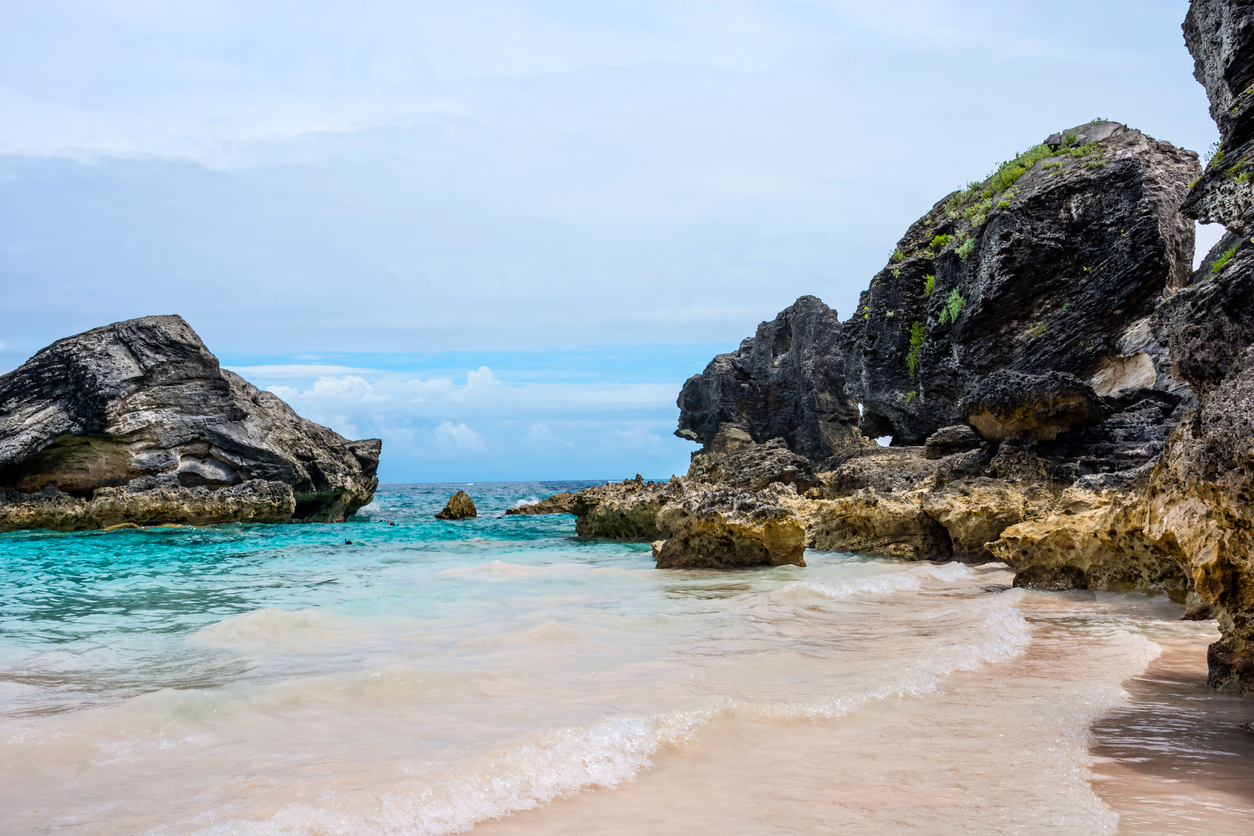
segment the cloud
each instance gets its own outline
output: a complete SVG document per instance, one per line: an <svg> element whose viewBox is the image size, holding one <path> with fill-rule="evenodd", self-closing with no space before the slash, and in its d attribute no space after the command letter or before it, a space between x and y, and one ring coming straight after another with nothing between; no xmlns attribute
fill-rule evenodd
<svg viewBox="0 0 1254 836"><path fill-rule="evenodd" d="M638 448L661 444L662 440L659 436L641 427L633 427L628 429L617 428L613 430L613 436L617 439L617 443L623 446L631 448Z"/></svg>
<svg viewBox="0 0 1254 836"><path fill-rule="evenodd" d="M433 434L437 446L441 449L463 451L480 451L485 449L485 438L464 423L455 424L445 420L435 430Z"/></svg>

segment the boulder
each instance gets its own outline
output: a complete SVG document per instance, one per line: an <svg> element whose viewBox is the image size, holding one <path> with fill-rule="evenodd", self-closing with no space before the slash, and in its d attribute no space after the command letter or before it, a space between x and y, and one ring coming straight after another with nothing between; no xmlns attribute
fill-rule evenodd
<svg viewBox="0 0 1254 836"><path fill-rule="evenodd" d="M951 482L941 489L926 492L921 499L921 508L926 514L944 527L950 540L953 558L969 562L987 562L997 557L985 547L986 543L998 539L1007 528L1023 520L1029 503L1028 491L987 478Z"/></svg>
<svg viewBox="0 0 1254 836"><path fill-rule="evenodd" d="M657 516L657 524L662 538L653 543L653 552L658 569L735 569L787 565L804 566L805 532L801 524L788 509L771 501L768 495L732 488L719 487L690 495L661 509Z"/></svg>
<svg viewBox="0 0 1254 836"><path fill-rule="evenodd" d="M952 556L952 547L946 529L923 510L918 492L883 494L868 490L846 497L808 502L799 514L811 548L823 551L836 551L909 560L949 560Z"/></svg>
<svg viewBox="0 0 1254 836"><path fill-rule="evenodd" d="M451 496L443 509L433 516L438 519L453 521L477 517L477 511L471 496L460 490Z"/></svg>
<svg viewBox="0 0 1254 836"><path fill-rule="evenodd" d="M260 390L224 368L180 316L152 316L104 326L51 344L13 372L0 376L0 489L32 495L51 487L71 498L114 508L103 518L95 511L62 502L37 502L44 510L37 514L0 511L0 531L39 525L55 528L98 527L99 519L139 522L140 520L197 521L200 523L251 520L342 521L373 499L381 441L349 441L327 428L301 418L275 395ZM178 490L201 488L210 493L258 482L282 484L291 497L277 504L271 484L221 495L221 502ZM130 498L119 507L100 491L137 485L143 498ZM135 521L112 517L118 507L139 514ZM6 502L5 509L33 507L30 502ZM65 507L67 518L59 523L54 508Z"/></svg>
<svg viewBox="0 0 1254 836"><path fill-rule="evenodd" d="M1112 411L1088 384L1072 375L1060 372L1051 372L1041 375L1029 375L1002 369L975 385L974 391L964 401L961 408L969 422L986 441L999 441L1024 435L1034 440L1054 440L1060 433L1097 423Z"/></svg>
<svg viewBox="0 0 1254 836"><path fill-rule="evenodd" d="M569 492L561 492L543 499L537 502L507 509L504 515L543 515L565 513L571 513L571 508L574 501L574 495Z"/></svg>
<svg viewBox="0 0 1254 836"><path fill-rule="evenodd" d="M677 404L680 410L678 436L710 447L726 425L740 430L758 444L780 437L791 452L820 462L847 445L863 443L858 428L858 405L846 395L842 359L836 344L841 327L837 314L814 296L803 296L772 321L760 323L755 336L745 339L736 352L716 356L701 374L693 376L683 386Z"/></svg>
<svg viewBox="0 0 1254 836"><path fill-rule="evenodd" d="M1059 372L1107 392L1157 381L1170 370L1160 354L1137 341L1146 334L1145 322L1162 294L1189 283L1195 224L1179 212L1190 182L1201 172L1196 155L1114 122L1097 122L1064 131L1006 163L986 179L943 199L906 231L883 270L873 278L853 316L842 323L839 337L848 394L862 404L868 434L892 434L895 444L918 444L944 426L968 422L966 403L994 374L1007 370L1033 379Z"/></svg>
<svg viewBox="0 0 1254 836"><path fill-rule="evenodd" d="M637 475L636 479L587 488L576 493L569 511L576 516L576 532L579 536L648 542L658 539L661 535L657 525L657 514L666 503L682 495L684 488L678 481L661 483L646 482Z"/></svg>
<svg viewBox="0 0 1254 836"><path fill-rule="evenodd" d="M981 438L970 425L958 424L939 429L926 439L922 453L924 458L938 459L951 455L982 449L983 444Z"/></svg>
<svg viewBox="0 0 1254 836"><path fill-rule="evenodd" d="M810 460L788 450L782 439L772 439L759 445L751 441L733 444L726 443L726 433L721 433L715 445L709 450L694 454L686 478L690 482L712 484L757 491L776 483L795 486L798 491L803 492L821 484Z"/></svg>

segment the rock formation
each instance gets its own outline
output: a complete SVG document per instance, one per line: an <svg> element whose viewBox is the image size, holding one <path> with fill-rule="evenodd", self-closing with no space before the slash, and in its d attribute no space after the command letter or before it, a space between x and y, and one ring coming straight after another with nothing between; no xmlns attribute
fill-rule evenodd
<svg viewBox="0 0 1254 836"><path fill-rule="evenodd" d="M857 405L845 394L845 379L837 342L841 327L836 313L814 297L805 295L771 321L760 324L755 335L744 340L736 352L716 356L702 373L685 382L677 402L680 412L678 436L709 446L725 426L742 430L754 443L780 438L791 452L819 462L848 444L859 442Z"/></svg>
<svg viewBox="0 0 1254 836"><path fill-rule="evenodd" d="M561 492L534 503L526 504L505 510L505 516L520 515L545 515L571 512L571 506L574 500L574 495L569 492Z"/></svg>
<svg viewBox="0 0 1254 836"><path fill-rule="evenodd" d="M27 528L75 530L126 523L341 521L372 500L381 443L378 439L350 442L328 429L301 418L277 397L224 370L187 323L176 316L154 316L113 324L58 341L0 380L0 531Z"/></svg>
<svg viewBox="0 0 1254 836"><path fill-rule="evenodd" d="M945 198L910 227L839 333L848 393L864 407L863 426L868 435L892 434L895 444L918 444L942 426L966 423L996 373L1014 373L1003 380L1013 391L1028 385L1046 399L1018 418L1029 421L1048 413L1047 423L1060 429L1093 419L1093 397L1136 388L1154 388L1167 370L1159 347L1148 337L1147 318L1163 293L1189 283L1194 224L1178 212L1190 182L1201 172L1196 155L1113 122L1095 122L1058 133L1002 165L987 178ZM1054 375L1036 385L1030 378Z"/></svg>
<svg viewBox="0 0 1254 836"><path fill-rule="evenodd" d="M471 497L463 491L459 490L451 496L443 509L434 515L436 519L451 521L477 517L477 510Z"/></svg>

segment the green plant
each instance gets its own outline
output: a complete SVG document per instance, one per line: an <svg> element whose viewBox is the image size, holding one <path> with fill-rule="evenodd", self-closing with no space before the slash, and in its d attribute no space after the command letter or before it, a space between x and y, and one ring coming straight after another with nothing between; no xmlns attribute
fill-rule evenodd
<svg viewBox="0 0 1254 836"><path fill-rule="evenodd" d="M902 266L898 265L894 265L889 268L892 275L896 278L900 278L902 271Z"/></svg>
<svg viewBox="0 0 1254 836"><path fill-rule="evenodd" d="M890 262L896 262L904 260L905 256L899 248L895 248L891 254L889 258Z"/></svg>
<svg viewBox="0 0 1254 836"><path fill-rule="evenodd" d="M965 262L971 254L975 246L975 238L968 238L955 249L955 253Z"/></svg>
<svg viewBox="0 0 1254 836"><path fill-rule="evenodd" d="M864 320L869 320L871 310L869 306L864 306L862 309Z"/></svg>
<svg viewBox="0 0 1254 836"><path fill-rule="evenodd" d="M893 318L895 315L895 311L887 311L885 314L886 318Z"/></svg>
<svg viewBox="0 0 1254 836"><path fill-rule="evenodd" d="M915 378L919 362L919 355L925 336L925 327L922 322L915 321L910 328L910 337L909 350L906 359L907 370L910 378Z"/></svg>
<svg viewBox="0 0 1254 836"><path fill-rule="evenodd" d="M1225 156L1225 152L1221 141L1215 141L1202 156L1203 161L1207 166L1220 164Z"/></svg>
<svg viewBox="0 0 1254 836"><path fill-rule="evenodd" d="M1107 121L1106 118L1098 117L1091 120L1090 124L1096 124Z"/></svg>
<svg viewBox="0 0 1254 836"><path fill-rule="evenodd" d="M997 209L1007 209L1010 205L1010 201L1006 200L1001 200L997 205Z"/></svg>
<svg viewBox="0 0 1254 836"><path fill-rule="evenodd" d="M917 396L917 391L913 390L906 393L905 399L907 403L913 402Z"/></svg>
<svg viewBox="0 0 1254 836"><path fill-rule="evenodd" d="M1239 173L1242 167L1242 162L1238 161L1237 163L1230 167L1225 170L1225 173L1227 176L1234 177Z"/></svg>
<svg viewBox="0 0 1254 836"><path fill-rule="evenodd" d="M1201 180L1201 176L1193 180L1189 183L1188 188L1191 189Z"/></svg>
<svg viewBox="0 0 1254 836"><path fill-rule="evenodd" d="M949 295L939 317L939 321L943 325L955 322L958 316L965 306L967 301L960 293L959 288L954 288Z"/></svg>
<svg viewBox="0 0 1254 836"><path fill-rule="evenodd" d="M1238 243L1223 253L1212 263L1211 270L1212 275L1218 273L1231 259L1234 256L1240 245L1240 241Z"/></svg>
<svg viewBox="0 0 1254 836"><path fill-rule="evenodd" d="M952 236L947 234L939 234L932 239L929 246L936 249L941 249L948 245L952 241Z"/></svg>
<svg viewBox="0 0 1254 836"><path fill-rule="evenodd" d="M930 274L924 276L924 290L923 297L930 297L934 291L936 275Z"/></svg>
<svg viewBox="0 0 1254 836"><path fill-rule="evenodd" d="M1041 336L1047 329L1047 323L1043 322L1040 322L1033 325L1029 330L1030 335L1034 338Z"/></svg>
<svg viewBox="0 0 1254 836"><path fill-rule="evenodd" d="M1087 273L1091 273L1093 268L1089 266L1085 266L1081 268L1083 272Z"/></svg>
<svg viewBox="0 0 1254 836"><path fill-rule="evenodd" d="M1242 183L1247 181L1254 177L1254 172L1245 172L1235 177L1235 182Z"/></svg>

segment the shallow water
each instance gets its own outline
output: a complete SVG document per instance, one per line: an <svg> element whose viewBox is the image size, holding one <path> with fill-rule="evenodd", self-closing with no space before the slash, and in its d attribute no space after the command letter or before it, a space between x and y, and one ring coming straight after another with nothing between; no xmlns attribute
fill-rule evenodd
<svg viewBox="0 0 1254 836"><path fill-rule="evenodd" d="M807 552L809 566L731 573L656 571L647 546L580 540L569 516L498 518L505 508L576 484L385 486L360 520L341 525L237 526L69 534L25 533L0 538L0 833L404 834L481 833L1241 833L1250 721L1249 704L1210 696L1195 681L1213 625L1177 623L1174 604L1141 596L1047 595L1009 589L1010 575L999 566L910 564ZM459 486L473 495L482 517L452 524L430 518ZM1160 769L1183 749L1191 753L1186 793Z"/></svg>

